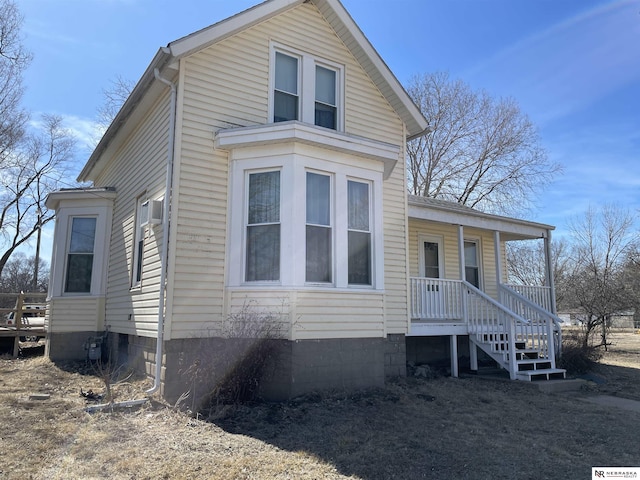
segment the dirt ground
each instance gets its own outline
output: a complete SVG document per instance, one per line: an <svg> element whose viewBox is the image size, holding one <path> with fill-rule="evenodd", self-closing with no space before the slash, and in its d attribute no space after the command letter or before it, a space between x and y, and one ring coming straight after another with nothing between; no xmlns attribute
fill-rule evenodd
<svg viewBox="0 0 640 480"><path fill-rule="evenodd" d="M557 394L542 394L535 385L476 377L421 379L407 378L380 389L312 395L286 403L244 406L210 423L196 419L157 402L126 411L87 414L79 389L103 392L104 386L84 364L56 365L41 357L0 360L0 478L15 479L371 479L572 479L591 478L591 466L640 466L640 413L587 403L584 398L602 394L640 400L640 334L615 332L611 339L613 344L580 391ZM147 381L133 381L115 386L118 401L144 397Z"/></svg>

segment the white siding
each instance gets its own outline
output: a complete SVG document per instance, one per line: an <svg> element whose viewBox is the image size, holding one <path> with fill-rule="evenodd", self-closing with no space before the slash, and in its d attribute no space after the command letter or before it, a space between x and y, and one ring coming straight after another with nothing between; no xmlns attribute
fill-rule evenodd
<svg viewBox="0 0 640 480"><path fill-rule="evenodd" d="M51 298L48 305L48 320L49 318L48 331L55 333L63 333L81 331L101 331L104 327L104 298L100 297L75 297L59 297Z"/></svg>
<svg viewBox="0 0 640 480"><path fill-rule="evenodd" d="M144 193L153 200L164 197L168 140L169 97L168 90L150 110L147 115L118 151L94 183L99 186L115 187L117 195L114 205L107 287L107 294L105 324L116 332L150 336L156 335L159 296L160 252L162 247L163 225L151 226L147 228L144 246L142 283L140 288L130 289L133 256L134 224L137 197Z"/></svg>
<svg viewBox="0 0 640 480"><path fill-rule="evenodd" d="M439 236L444 239L444 279L460 279L459 266L458 233L458 226L411 219L409 219L409 254L410 276L419 276L419 264L418 243L420 234ZM496 268L493 232L469 228L464 228L464 239L479 240L479 251L481 267L482 289L490 296L497 298Z"/></svg>
<svg viewBox="0 0 640 480"><path fill-rule="evenodd" d="M268 306L281 295L297 307L296 315L289 319L297 326L293 332L295 338L365 337L385 335L384 314L390 319L388 332L405 333L407 328L406 267L406 220L403 158L399 158L398 164L390 179L384 182L385 293L347 293L325 290L296 292L269 290L231 292L226 306L224 297L227 226L229 170L227 154L213 149L213 135L218 129L267 123L270 41L287 45L345 66L345 129L347 133L397 145L403 145L403 126L398 117L313 5L303 4L281 15L262 23L183 60L179 97L183 109L178 121L182 128L178 149L179 180L175 190L175 243L171 245L175 263L169 270L169 303L172 313L168 328L168 337L177 338L216 334L225 315L243 303L249 294Z"/></svg>

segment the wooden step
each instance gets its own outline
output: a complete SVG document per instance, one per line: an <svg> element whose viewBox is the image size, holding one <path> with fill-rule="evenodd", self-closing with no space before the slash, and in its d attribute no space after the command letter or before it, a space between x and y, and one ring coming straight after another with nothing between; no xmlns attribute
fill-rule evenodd
<svg viewBox="0 0 640 480"><path fill-rule="evenodd" d="M546 370L551 368L551 361L544 359L528 359L524 360L516 360L518 371L527 371L542 370Z"/></svg>
<svg viewBox="0 0 640 480"><path fill-rule="evenodd" d="M566 379L566 370L562 369L554 368L547 368L547 369L519 371L516 374L516 379L523 381L538 381L543 380L562 379Z"/></svg>

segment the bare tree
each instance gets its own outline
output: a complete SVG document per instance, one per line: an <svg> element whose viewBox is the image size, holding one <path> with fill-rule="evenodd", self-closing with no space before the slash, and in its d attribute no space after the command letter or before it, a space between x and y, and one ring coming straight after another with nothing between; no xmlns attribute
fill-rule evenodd
<svg viewBox="0 0 640 480"><path fill-rule="evenodd" d="M97 133L98 140L110 125L122 106L129 96L136 83L121 76L118 76L110 82L110 86L102 90L104 102L98 109L97 116L97 124L99 131Z"/></svg>
<svg viewBox="0 0 640 480"><path fill-rule="evenodd" d="M25 132L25 125L28 119L27 112L19 106L23 95L22 72L28 65L32 57L24 48L21 42L20 31L23 19L14 2L10 0L0 0L0 168L4 168L5 164L11 161L15 149L22 139Z"/></svg>
<svg viewBox="0 0 640 480"><path fill-rule="evenodd" d="M544 286L548 284L545 263L544 244L538 240L508 242L506 246L508 279L512 283L526 285L539 285ZM570 260L568 243L562 238L551 243L551 263L554 283L557 287L567 275ZM556 299L559 304L562 302L564 294L561 290L556 289Z"/></svg>
<svg viewBox="0 0 640 480"><path fill-rule="evenodd" d="M54 214L46 209L44 202L50 192L57 189L65 174L67 162L74 156L75 140L70 132L63 127L61 118L53 115L44 115L40 134L30 135L21 148L13 151L11 161L5 163L0 173L0 183L3 188L0 194L0 232L4 240L0 252L0 276L6 263L14 252L36 234L42 227L53 219Z"/></svg>
<svg viewBox="0 0 640 480"><path fill-rule="evenodd" d="M27 292L32 291L33 279L35 268L36 257L32 256L28 257L24 252L19 251L15 253L5 265L0 280L0 291L4 293L18 293L22 291ZM36 292L46 292L48 287L48 264L40 258L39 263L39 269L42 274L37 287Z"/></svg>
<svg viewBox="0 0 640 480"><path fill-rule="evenodd" d="M428 121L432 132L408 143L408 166L409 190L414 195L445 199L485 211L497 213L514 213L528 206L537 192L561 170L560 166L549 161L544 150L540 145L536 128L513 99L494 99L483 91L476 92L460 80L452 81L445 72L415 76L409 83L407 91Z"/></svg>
<svg viewBox="0 0 640 480"><path fill-rule="evenodd" d="M625 280L624 269L629 257L638 247L638 233L633 231L634 216L627 210L609 205L597 211L591 207L582 218L574 219L571 225L573 247L571 264L572 268L566 279L567 303L581 310L584 316L583 325L585 330L583 341L585 348L592 340L593 334L601 327L601 345L607 345L607 331L611 315L633 306L632 290Z"/></svg>

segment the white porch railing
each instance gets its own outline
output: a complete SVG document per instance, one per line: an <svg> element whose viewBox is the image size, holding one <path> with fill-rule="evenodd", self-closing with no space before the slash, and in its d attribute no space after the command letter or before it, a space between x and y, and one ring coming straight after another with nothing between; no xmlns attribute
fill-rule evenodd
<svg viewBox="0 0 640 480"><path fill-rule="evenodd" d="M411 313L411 318L432 321L440 321L463 320L464 316L463 310L462 283L456 280L448 280L419 277L413 277L410 279Z"/></svg>
<svg viewBox="0 0 640 480"><path fill-rule="evenodd" d="M546 354L552 363L553 368L555 368L555 357L561 354L562 339L561 320L551 312L550 290L548 287L520 286L516 289L513 285L499 285L500 302L512 311L529 320L550 338L554 339L553 351ZM548 309L543 305L549 305ZM546 292L546 300L544 295Z"/></svg>
<svg viewBox="0 0 640 480"><path fill-rule="evenodd" d="M500 287L505 287L512 291L516 292L535 304L541 307L548 312L553 312L551 301L551 291L550 287L540 286L505 284Z"/></svg>
<svg viewBox="0 0 640 480"><path fill-rule="evenodd" d="M411 318L415 320L442 322L457 320L466 323L469 334L474 336L476 341L484 344L496 354L493 358L502 357L513 379L517 371L516 343L524 344L524 348L537 350L539 359L547 359L551 364L551 369L556 367L556 356L561 344L561 335L557 317L537 303L508 287L500 286L500 301L494 299L467 282L463 281L412 277L410 282L411 290ZM537 292L545 292L532 287L527 293L537 296L540 303L545 304L543 296ZM550 299L546 304L550 305Z"/></svg>

